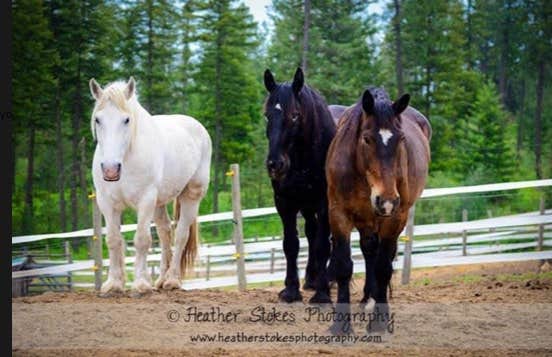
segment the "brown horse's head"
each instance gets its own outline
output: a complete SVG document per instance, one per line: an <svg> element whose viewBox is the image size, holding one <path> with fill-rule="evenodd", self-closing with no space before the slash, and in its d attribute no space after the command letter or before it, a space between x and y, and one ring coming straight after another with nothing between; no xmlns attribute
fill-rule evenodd
<svg viewBox="0 0 552 357"><path fill-rule="evenodd" d="M370 200L375 213L382 216L389 216L395 213L400 204L401 192L407 192L403 189L407 179L407 156L401 124L401 113L407 108L410 97L407 93L393 103L384 90L376 88L367 90L363 94L361 105L362 109L362 117L357 140L356 164L359 171L363 173L370 188Z"/></svg>

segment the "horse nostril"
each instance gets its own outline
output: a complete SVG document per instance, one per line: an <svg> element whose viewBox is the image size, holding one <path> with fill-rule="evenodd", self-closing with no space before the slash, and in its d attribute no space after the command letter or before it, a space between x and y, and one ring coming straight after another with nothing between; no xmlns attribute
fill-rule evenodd
<svg viewBox="0 0 552 357"><path fill-rule="evenodd" d="M380 196L376 196L375 199L375 203L378 208L381 204L381 200Z"/></svg>
<svg viewBox="0 0 552 357"><path fill-rule="evenodd" d="M121 168L121 163L118 163L117 166L117 172L120 172Z"/></svg>
<svg viewBox="0 0 552 357"><path fill-rule="evenodd" d="M104 163L103 162L100 164L101 166L102 171L104 168Z"/></svg>

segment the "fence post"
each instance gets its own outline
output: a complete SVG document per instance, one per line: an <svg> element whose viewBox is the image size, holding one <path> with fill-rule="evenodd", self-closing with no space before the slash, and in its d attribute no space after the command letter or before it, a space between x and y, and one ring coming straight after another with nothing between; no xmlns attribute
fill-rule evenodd
<svg viewBox="0 0 552 357"><path fill-rule="evenodd" d="M406 234L404 251L403 258L403 266L401 284L405 285L409 283L411 267L412 246L413 244L414 234L413 236L414 228L415 206L414 204L409 210L407 223L406 230Z"/></svg>
<svg viewBox="0 0 552 357"><path fill-rule="evenodd" d="M210 278L210 255L207 255L206 260L206 280L207 282Z"/></svg>
<svg viewBox="0 0 552 357"><path fill-rule="evenodd" d="M95 290L98 291L101 289L102 279L103 258L102 253L102 216L97 203L95 195L96 194L92 194L93 208L93 226L94 234L92 238L92 253L94 260Z"/></svg>
<svg viewBox="0 0 552 357"><path fill-rule="evenodd" d="M467 230L463 230L462 233L462 255L465 256L467 255ZM463 209L462 212L462 220L463 222L467 222L468 220L468 211L467 209Z"/></svg>
<svg viewBox="0 0 552 357"><path fill-rule="evenodd" d="M64 241L64 246L65 254L68 264L70 264L73 262L72 258L70 242L67 240ZM69 291L72 291L72 273L70 272L68 272L68 279L67 277L68 287Z"/></svg>
<svg viewBox="0 0 552 357"><path fill-rule="evenodd" d="M236 256L238 279L238 287L240 291L245 291L246 287L245 265L243 241L243 226L241 208L240 183L239 172L239 164L231 164L229 175L232 176L232 202L233 214L234 232L233 236L236 249Z"/></svg>
<svg viewBox="0 0 552 357"><path fill-rule="evenodd" d="M492 210L488 209L487 212L488 217L489 219L493 218L493 215ZM493 227L489 229L490 234L491 233L494 233L496 230L497 229Z"/></svg>
<svg viewBox="0 0 552 357"><path fill-rule="evenodd" d="M270 261L270 273L273 274L275 269L275 248L271 248Z"/></svg>
<svg viewBox="0 0 552 357"><path fill-rule="evenodd" d="M543 249L544 231L544 224L540 224L538 228L538 235L537 250L540 251ZM545 214L545 202L544 195L541 195L539 205L540 216Z"/></svg>

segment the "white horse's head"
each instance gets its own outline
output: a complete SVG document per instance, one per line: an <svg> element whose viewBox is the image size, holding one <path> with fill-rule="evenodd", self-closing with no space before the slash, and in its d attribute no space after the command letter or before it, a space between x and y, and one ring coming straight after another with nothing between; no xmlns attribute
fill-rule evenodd
<svg viewBox="0 0 552 357"><path fill-rule="evenodd" d="M118 181L121 173L123 160L131 145L136 129L136 123L137 115L134 110L136 102L135 95L135 81L131 76L127 83L121 82L115 82L109 85L103 90L93 77L89 83L91 92L96 101L91 120L91 125L92 133L97 142L101 159L100 160L104 180L109 181Z"/></svg>

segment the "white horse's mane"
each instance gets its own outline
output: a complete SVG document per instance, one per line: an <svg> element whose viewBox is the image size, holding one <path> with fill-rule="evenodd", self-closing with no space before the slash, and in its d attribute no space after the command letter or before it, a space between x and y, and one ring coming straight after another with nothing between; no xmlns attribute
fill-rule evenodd
<svg viewBox="0 0 552 357"><path fill-rule="evenodd" d="M139 103L137 98L136 85L132 95L127 101L126 94L127 82L121 81L116 81L108 84L102 91L102 96L96 102L92 114L90 123L93 137L96 140L95 123L95 116L97 111L102 109L110 102L120 109L122 111L129 113L131 119L130 123L131 133L131 145L136 134L137 119L139 116L140 109L143 109Z"/></svg>

